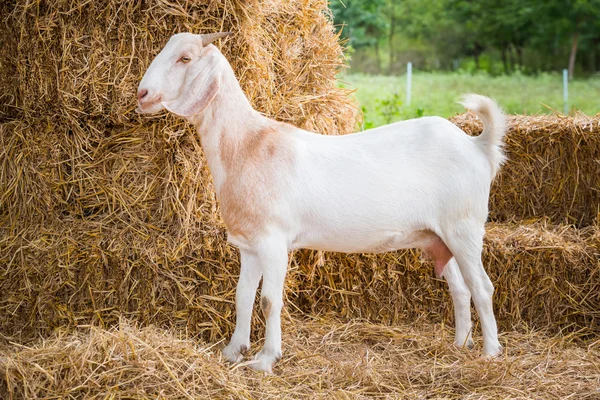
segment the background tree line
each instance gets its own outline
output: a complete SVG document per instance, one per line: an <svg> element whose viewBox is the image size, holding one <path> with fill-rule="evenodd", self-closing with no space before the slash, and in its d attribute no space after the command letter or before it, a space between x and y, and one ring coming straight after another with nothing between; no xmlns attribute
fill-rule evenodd
<svg viewBox="0 0 600 400"><path fill-rule="evenodd" d="M418 68L426 70L484 70L494 74L511 73L518 70L524 73L534 73L569 69L571 77L575 74L588 75L600 71L600 0L354 0L330 0L330 6L334 16L334 21L343 38L348 39L352 71L358 72L394 74L404 72L406 62L411 61Z"/></svg>

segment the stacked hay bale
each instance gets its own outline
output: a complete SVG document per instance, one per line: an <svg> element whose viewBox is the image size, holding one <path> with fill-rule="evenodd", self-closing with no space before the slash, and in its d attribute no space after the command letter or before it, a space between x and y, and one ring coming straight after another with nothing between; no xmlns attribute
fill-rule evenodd
<svg viewBox="0 0 600 400"><path fill-rule="evenodd" d="M499 223L488 223L484 247L483 262L496 288L494 300L499 325L502 330L527 329L542 329L555 333L562 329L566 332L576 331L578 338L597 337L600 327L597 309L600 304L598 285L600 278L600 255L597 228L591 227L582 231L566 225L556 226L541 222L531 224ZM358 255L326 254L322 256L309 252L303 252L295 259L292 277L287 285L304 289L298 292L287 293L291 301L302 309L317 314L333 310L343 318L359 318L393 325L426 317L433 321L453 323L452 301L444 281L434 278L431 263L421 261L419 251L404 251L382 255Z"/></svg>
<svg viewBox="0 0 600 400"><path fill-rule="evenodd" d="M146 2L106 0L84 4L66 0L16 0L2 9L4 23L14 27L3 39L10 54L7 65L20 79L0 80L1 89L10 100L3 109L0 137L0 321L3 335L19 340L46 334L55 327L88 324L112 325L122 316L147 324L185 328L210 340L224 338L233 329L233 299L239 266L237 250L227 245L209 175L197 137L183 121L167 116L148 121L135 115L135 89L147 65L172 33L180 31L209 32L230 30L236 34L220 43L253 106L270 116L324 134L350 133L356 125L356 108L343 89L335 88L335 75L344 60L323 0L266 1ZM493 188L491 210L496 224L490 226L484 260L497 287L497 306L501 327L545 326L597 334L599 236L591 229L555 226L551 223L589 225L598 209L598 151L600 132L599 119L565 119L554 125L527 118L514 120L508 137L509 163ZM418 251L377 255L346 255L299 251L291 261L287 298L293 309L396 324L428 314L451 321L450 300L443 282L434 279L431 264L421 263ZM548 222L521 226L504 221L543 216L548 216ZM479 129L471 116L456 121L469 131ZM526 178L543 185L538 193L522 183Z"/></svg>
<svg viewBox="0 0 600 400"><path fill-rule="evenodd" d="M200 33L231 30L235 35L223 43L222 50L231 63L246 94L257 109L281 120L329 134L352 131L356 122L356 107L347 97L347 91L335 88L335 76L343 60L341 49L329 19L326 2L313 0L277 1L199 1L178 3L166 1L155 4L151 2L105 0L92 3L64 0L16 0L12 7L5 6L2 10L10 12L2 18L9 29L7 42L17 47L6 67L16 70L18 78L4 83L3 91L10 93L20 117L53 116L71 124L97 119L107 125L139 123L135 112L135 91L145 69L173 33L184 31Z"/></svg>
<svg viewBox="0 0 600 400"><path fill-rule="evenodd" d="M592 225L600 215L600 143L600 114L595 117L578 114L574 116L541 115L537 116L510 116L508 120L510 131L506 138L506 146L508 161L503 167L492 188L490 203L490 219L496 221L537 219L546 218L555 223L575 225L581 227ZM482 124L471 114L464 114L453 118L453 122L460 126L468 133L477 135L482 129Z"/></svg>
<svg viewBox="0 0 600 400"><path fill-rule="evenodd" d="M15 85L14 81L16 73L16 65L14 57L18 43L15 39L14 33L14 29L5 17L10 13L11 9L9 2L0 2L0 71L3 71L0 75L0 105L0 123L9 119L16 114L14 93Z"/></svg>
<svg viewBox="0 0 600 400"><path fill-rule="evenodd" d="M193 326L194 331L207 331L219 336L230 327L232 310L230 306L238 264L236 250L227 246L208 172L196 134L184 122L168 116L150 120L135 115L137 85L150 62L173 33L231 31L235 34L220 43L253 107L277 119L327 134L349 133L357 123L357 108L345 89L336 88L335 76L345 60L324 1L305 0L291 1L149 2L106 0L90 3L56 0L18 1L1 6L3 24L11 29L3 30L2 40L8 53L4 67L17 75L0 81L1 89L10 99L2 110L5 122L0 125L1 156L0 161L0 324L5 335L34 336L64 324L113 323L123 312L142 322Z"/></svg>

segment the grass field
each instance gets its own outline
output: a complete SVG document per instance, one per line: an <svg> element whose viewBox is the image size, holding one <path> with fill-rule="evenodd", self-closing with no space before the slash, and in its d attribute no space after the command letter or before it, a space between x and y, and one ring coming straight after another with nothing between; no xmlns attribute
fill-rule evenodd
<svg viewBox="0 0 600 400"><path fill-rule="evenodd" d="M496 99L506 112L513 114L563 113L563 98L562 77L557 74L546 74L534 77L521 75L491 77L485 74L437 73L417 72L413 75L412 90L412 103L410 107L405 105L406 76L373 76L358 74L348 74L341 78L342 85L346 87L356 89L355 95L364 113L364 125L366 129L405 119L421 116L434 115L449 117L464 110L457 102L462 93L476 93L486 95ZM590 115L594 115L600 112L600 77L586 80L576 80L569 83L569 107L571 111L578 110Z"/></svg>

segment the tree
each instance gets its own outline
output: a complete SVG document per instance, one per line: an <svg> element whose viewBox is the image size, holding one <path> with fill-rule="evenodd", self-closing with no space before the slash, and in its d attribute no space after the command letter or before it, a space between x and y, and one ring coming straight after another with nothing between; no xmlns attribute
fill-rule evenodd
<svg viewBox="0 0 600 400"><path fill-rule="evenodd" d="M343 38L347 39L350 46L356 49L366 47L374 47L376 52L377 62L379 66L381 65L379 48L381 39L386 33L388 29L388 24L382 10L385 5L385 0L346 0L343 2L340 0L331 0L330 7L334 15L334 23Z"/></svg>
<svg viewBox="0 0 600 400"><path fill-rule="evenodd" d="M573 79L574 75L576 56L582 40L594 39L598 37L598 33L600 16L600 0L552 0L546 1L538 0L536 3L538 11L539 23L554 26L555 40L568 40L570 44L568 63L569 78Z"/></svg>
<svg viewBox="0 0 600 400"><path fill-rule="evenodd" d="M481 56L485 54L487 59L501 60L505 73L513 71L516 65L527 67L529 71L558 69L567 66L572 77L576 67L583 70L594 71L600 68L600 0L507 0L500 2L493 0L331 0L330 5L339 28L343 25L342 36L348 39L351 47L360 51L364 59L373 58L373 49L378 66L382 65L380 48L387 48L389 53L389 73L393 72L401 51L407 51L407 46L411 46L411 57L422 54L437 61L433 64L450 67L453 60L472 56L479 69Z"/></svg>

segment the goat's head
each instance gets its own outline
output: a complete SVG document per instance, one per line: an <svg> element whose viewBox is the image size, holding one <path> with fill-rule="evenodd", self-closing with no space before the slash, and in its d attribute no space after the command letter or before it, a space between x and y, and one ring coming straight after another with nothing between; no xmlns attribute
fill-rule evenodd
<svg viewBox="0 0 600 400"><path fill-rule="evenodd" d="M201 35L186 33L181 33L172 36L164 48L154 59L148 68L139 85L137 94L138 102L137 112L144 114L154 114L166 109L174 114L184 117L190 117L199 113L207 107L219 91L221 73L226 61L215 46L211 45L212 41L230 34L231 33L220 33Z"/></svg>

